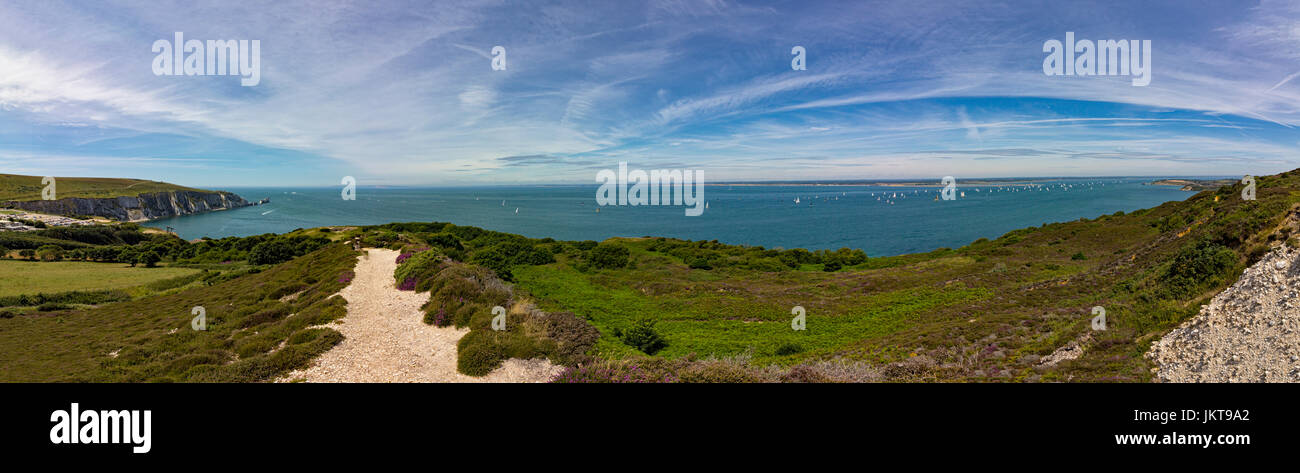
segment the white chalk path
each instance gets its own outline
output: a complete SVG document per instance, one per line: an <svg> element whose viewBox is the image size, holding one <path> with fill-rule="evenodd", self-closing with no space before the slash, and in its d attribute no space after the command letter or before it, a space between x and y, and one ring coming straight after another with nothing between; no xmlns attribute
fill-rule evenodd
<svg viewBox="0 0 1300 473"><path fill-rule="evenodd" d="M469 330L450 327L440 328L424 323L421 308L430 294L396 290L393 277L398 251L382 249L367 249L368 256L359 258L353 281L339 293L348 301L347 316L327 326L343 333L344 340L317 358L311 367L290 373L278 381L336 382L547 382L562 369L544 359L524 360L511 359L484 377L470 377L456 371L457 343Z"/></svg>

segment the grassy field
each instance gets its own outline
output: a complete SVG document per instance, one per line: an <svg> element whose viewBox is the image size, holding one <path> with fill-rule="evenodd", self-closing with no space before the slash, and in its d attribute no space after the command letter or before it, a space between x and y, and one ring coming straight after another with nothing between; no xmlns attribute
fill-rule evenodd
<svg viewBox="0 0 1300 473"><path fill-rule="evenodd" d="M60 261L62 262L41 262L10 260L0 260L0 297L26 294L51 293L70 291L94 291L135 287L161 280L197 273L196 269L160 267L153 268L131 267L126 264Z"/></svg>
<svg viewBox="0 0 1300 473"><path fill-rule="evenodd" d="M135 196L144 193L184 190L199 190L161 182L133 179L62 177L56 177L55 183L56 197L60 199L65 198L109 198L123 196ZM0 201L19 201L40 200L42 190L46 187L42 183L43 176L30 176L7 174L0 174Z"/></svg>
<svg viewBox="0 0 1300 473"><path fill-rule="evenodd" d="M208 286L195 287L174 293L103 305L97 308L36 313L0 319L0 382L57 382L61 381L100 382L256 382L269 380L303 365L341 340L341 334L328 328L311 328L344 315L346 302L340 297L330 297L346 285L357 254L343 244L334 244L287 263ZM191 328L195 307L205 308L206 330L198 331Z"/></svg>

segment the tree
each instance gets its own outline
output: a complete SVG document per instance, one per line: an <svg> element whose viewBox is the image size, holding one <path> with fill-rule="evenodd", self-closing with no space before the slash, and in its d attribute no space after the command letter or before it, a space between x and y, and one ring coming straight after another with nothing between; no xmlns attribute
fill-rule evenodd
<svg viewBox="0 0 1300 473"><path fill-rule="evenodd" d="M290 260L295 256L295 250L293 245L288 240L277 238L259 243L252 248L249 254L249 263L254 265L277 264Z"/></svg>
<svg viewBox="0 0 1300 473"><path fill-rule="evenodd" d="M127 247L120 252L117 256L117 260L120 262L129 263L133 268L136 264L139 257L139 251L131 247Z"/></svg>
<svg viewBox="0 0 1300 473"><path fill-rule="evenodd" d="M19 256L28 259L35 260L36 256L36 251L32 249L23 249L19 251Z"/></svg>
<svg viewBox="0 0 1300 473"><path fill-rule="evenodd" d="M61 247L54 245L44 245L36 249L36 254L39 259L45 261L57 261L62 259L63 254L63 250Z"/></svg>
<svg viewBox="0 0 1300 473"><path fill-rule="evenodd" d="M6 258L9 250L3 246L0 246L0 258Z"/></svg>
<svg viewBox="0 0 1300 473"><path fill-rule="evenodd" d="M137 259L137 263L142 264L146 267L150 268L155 267L162 258L155 250L147 250L138 253Z"/></svg>

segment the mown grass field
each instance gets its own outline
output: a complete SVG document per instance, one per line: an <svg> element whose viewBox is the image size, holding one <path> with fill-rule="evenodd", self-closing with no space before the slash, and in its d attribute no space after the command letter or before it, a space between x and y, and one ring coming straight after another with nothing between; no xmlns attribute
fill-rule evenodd
<svg viewBox="0 0 1300 473"><path fill-rule="evenodd" d="M135 179L64 177L56 177L55 182L56 198L109 198L123 196L135 196L144 193L184 190L199 190L167 183ZM43 176L31 176L8 174L0 174L0 201L21 201L38 200L42 198L41 191L46 187L42 183Z"/></svg>
<svg viewBox="0 0 1300 473"><path fill-rule="evenodd" d="M0 260L0 297L16 295L73 291L91 291L129 288L171 278L198 273L197 269L164 267L147 268L119 263L103 263L67 261L45 262L14 260Z"/></svg>

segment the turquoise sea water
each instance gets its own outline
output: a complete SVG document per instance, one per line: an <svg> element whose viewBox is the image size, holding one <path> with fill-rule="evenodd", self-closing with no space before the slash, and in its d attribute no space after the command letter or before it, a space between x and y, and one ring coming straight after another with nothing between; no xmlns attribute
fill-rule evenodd
<svg viewBox="0 0 1300 473"><path fill-rule="evenodd" d="M269 197L270 204L155 221L145 225L161 228L171 225L183 238L243 236L330 225L360 225L416 221L442 221L541 238L572 240L601 240L616 236L660 236L772 247L817 249L860 248L874 257L928 251L941 247L958 247L982 237L993 239L1013 229L1151 207L1193 195L1176 187L1144 185L1151 177L1037 180L1036 187L1015 186L961 185L958 190L966 195L954 201L934 201L942 189L935 187L849 186L707 186L704 195L709 205L702 216L686 217L682 206L604 206L597 212L595 185L452 188L357 188L355 201L342 200L339 188L226 188L251 201Z"/></svg>

